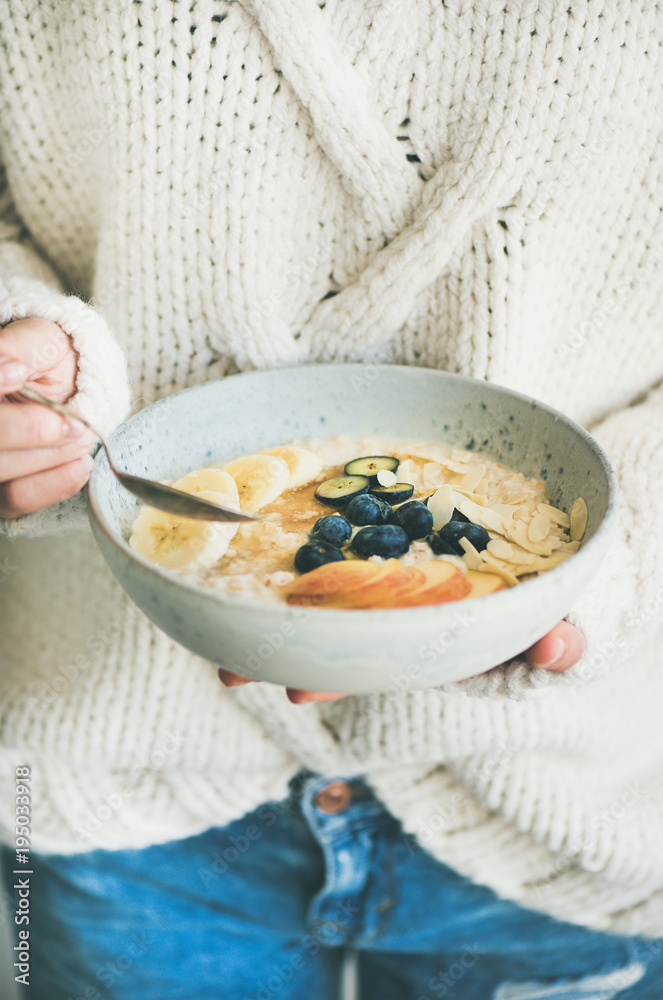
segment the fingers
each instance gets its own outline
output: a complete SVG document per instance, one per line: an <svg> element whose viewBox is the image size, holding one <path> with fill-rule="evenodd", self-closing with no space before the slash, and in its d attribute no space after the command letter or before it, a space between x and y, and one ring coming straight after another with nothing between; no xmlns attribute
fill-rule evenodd
<svg viewBox="0 0 663 1000"><path fill-rule="evenodd" d="M314 692L288 688L286 692L288 699L294 704L298 705L313 702L328 702L338 700L348 696L344 694L323 692Z"/></svg>
<svg viewBox="0 0 663 1000"><path fill-rule="evenodd" d="M72 349L70 339L56 323L39 318L32 317L14 321L0 330L0 355L22 363L29 371L31 375L37 375L53 367L63 360Z"/></svg>
<svg viewBox="0 0 663 1000"><path fill-rule="evenodd" d="M243 685L248 683L252 683L251 679L246 678L241 676L219 668L218 673L219 678L225 687L234 687Z"/></svg>
<svg viewBox="0 0 663 1000"><path fill-rule="evenodd" d="M25 365L9 357L0 357L0 396L17 390L24 384L29 375L29 370Z"/></svg>
<svg viewBox="0 0 663 1000"><path fill-rule="evenodd" d="M30 476L42 471L64 465L81 457L88 452L94 440L94 434L86 430L81 437L67 444L52 448L38 448L23 450L0 451L0 483L7 483L12 480Z"/></svg>
<svg viewBox="0 0 663 1000"><path fill-rule="evenodd" d="M578 662L583 652L585 643L582 632L568 622L562 621L536 643L527 650L525 655L530 665L536 668L560 672L568 669Z"/></svg>
<svg viewBox="0 0 663 1000"><path fill-rule="evenodd" d="M86 428L77 421L67 419L43 406L33 403L0 402L0 450L20 450L58 446L81 438Z"/></svg>
<svg viewBox="0 0 663 1000"><path fill-rule="evenodd" d="M52 398L63 403L75 393L77 366L77 356L70 339L58 325L51 321L32 317L14 321L0 329L0 396L16 391L26 381ZM22 365L22 370L15 365Z"/></svg>
<svg viewBox="0 0 663 1000"><path fill-rule="evenodd" d="M297 689L287 688L286 692L288 699L294 704L303 704L314 701L323 702L333 701L346 697L346 695L333 693L301 691ZM220 668L218 671L219 680L227 687L235 687L254 682L252 680L230 672Z"/></svg>
<svg viewBox="0 0 663 1000"><path fill-rule="evenodd" d="M15 479L0 486L0 517L15 518L44 508L68 499L79 491L87 482L93 463L92 457L86 454L79 459L33 475Z"/></svg>

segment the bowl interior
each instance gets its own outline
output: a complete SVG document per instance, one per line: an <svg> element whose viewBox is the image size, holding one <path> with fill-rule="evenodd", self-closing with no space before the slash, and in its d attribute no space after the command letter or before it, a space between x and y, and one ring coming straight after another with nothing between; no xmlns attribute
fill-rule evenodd
<svg viewBox="0 0 663 1000"><path fill-rule="evenodd" d="M585 541L590 540L614 503L614 477L606 458L591 437L569 419L533 399L492 384L427 368L354 365L318 365L243 374L209 382L163 399L124 422L110 438L113 459L120 468L142 477L173 480L198 467L225 463L240 454L256 451L295 439L343 435L392 437L396 440L441 442L472 450L530 476L544 479L550 502L567 511L578 496L584 496L590 513ZM125 544L139 503L118 484L100 451L89 486L96 518L133 559L141 559Z"/></svg>

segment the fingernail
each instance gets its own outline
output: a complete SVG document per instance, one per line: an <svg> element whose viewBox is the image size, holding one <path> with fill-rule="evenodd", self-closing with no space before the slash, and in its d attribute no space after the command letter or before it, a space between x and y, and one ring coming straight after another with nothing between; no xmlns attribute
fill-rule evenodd
<svg viewBox="0 0 663 1000"><path fill-rule="evenodd" d="M68 438L81 438L84 434L89 432L87 427L83 424L75 420L65 420L63 424L63 437Z"/></svg>
<svg viewBox="0 0 663 1000"><path fill-rule="evenodd" d="M0 386L5 387L10 385L17 386L25 382L29 373L27 367L17 361L9 360L11 361L0 362Z"/></svg>
<svg viewBox="0 0 663 1000"><path fill-rule="evenodd" d="M224 671L223 669L218 669L218 675L219 679L223 685L230 688L243 685L252 682L251 679L240 677L229 672Z"/></svg>
<svg viewBox="0 0 663 1000"><path fill-rule="evenodd" d="M76 442L77 445L81 447L85 447L89 448L96 440L96 435L90 430L84 427L81 437Z"/></svg>
<svg viewBox="0 0 663 1000"><path fill-rule="evenodd" d="M313 696L308 692L297 689L286 689L286 694L289 701L296 705L306 704L314 700Z"/></svg>
<svg viewBox="0 0 663 1000"><path fill-rule="evenodd" d="M553 643L552 647L552 651L549 655L548 659L544 662L536 662L535 667L543 669L548 669L554 666L560 660L564 653L566 648L564 640L560 638L556 638Z"/></svg>

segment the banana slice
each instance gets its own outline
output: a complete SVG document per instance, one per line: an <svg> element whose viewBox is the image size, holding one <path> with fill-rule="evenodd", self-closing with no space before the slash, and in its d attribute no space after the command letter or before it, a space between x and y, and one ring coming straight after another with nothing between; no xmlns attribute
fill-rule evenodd
<svg viewBox="0 0 663 1000"><path fill-rule="evenodd" d="M229 473L217 468L205 468L191 472L172 484L174 488L188 493L197 494L204 490L209 490L227 495L237 503L239 499L237 487L234 479Z"/></svg>
<svg viewBox="0 0 663 1000"><path fill-rule="evenodd" d="M291 489L305 484L317 478L323 468L323 461L314 451L294 446L286 445L263 451L259 454L278 457L285 461L289 469L290 477L287 488Z"/></svg>
<svg viewBox="0 0 663 1000"><path fill-rule="evenodd" d="M238 458L224 467L224 471L230 474L235 481L238 491L240 507L252 513L277 499L288 486L290 478L290 471L284 459L277 456L255 454Z"/></svg>
<svg viewBox="0 0 663 1000"><path fill-rule="evenodd" d="M169 514L145 505L141 509L134 523L129 543L135 551L159 565L173 569L181 569L195 566L207 568L213 565L224 555L238 528L238 523L220 522L206 522ZM207 489L190 489L186 491L194 493L203 499L225 506L239 506L236 496ZM183 484L197 473L193 473L174 484L178 488L183 488Z"/></svg>

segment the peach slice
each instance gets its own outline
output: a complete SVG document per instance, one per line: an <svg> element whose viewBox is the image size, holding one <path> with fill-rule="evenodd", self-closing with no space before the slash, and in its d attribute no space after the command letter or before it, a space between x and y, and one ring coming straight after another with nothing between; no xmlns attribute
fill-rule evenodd
<svg viewBox="0 0 663 1000"><path fill-rule="evenodd" d="M506 584L500 576L491 573L468 570L466 576L471 587L470 591L467 595L468 598L482 596L507 588Z"/></svg>
<svg viewBox="0 0 663 1000"><path fill-rule="evenodd" d="M470 593L471 585L467 578L465 573L451 563L444 561L428 560L417 565L424 577L424 582L410 590L400 592L398 599L398 607L409 607L429 605L459 600L465 597Z"/></svg>
<svg viewBox="0 0 663 1000"><path fill-rule="evenodd" d="M324 564L281 588L289 604L352 609L386 609L433 605L491 593L506 587L501 578L493 574L473 571L463 572L451 563L441 560L430 560L413 567L404 566L396 559L389 559L381 563L353 560Z"/></svg>
<svg viewBox="0 0 663 1000"><path fill-rule="evenodd" d="M400 594L413 588L421 575L418 570L411 567L404 566L396 559L388 559L383 565L385 571L377 576L360 592L355 592L351 597L353 607L358 607L376 609L397 608Z"/></svg>
<svg viewBox="0 0 663 1000"><path fill-rule="evenodd" d="M356 560L350 560L324 564L302 576L281 588L289 604L314 605L331 605L343 595L366 586L381 572L383 566L373 563Z"/></svg>
<svg viewBox="0 0 663 1000"><path fill-rule="evenodd" d="M354 574L346 573L342 581L342 586L326 594L324 604L328 607L351 608L372 608L381 595L392 592L392 581L400 580L404 577L409 578L409 571L399 563L397 558L380 563L362 563L372 567L371 575L367 573L362 577L357 578Z"/></svg>
<svg viewBox="0 0 663 1000"><path fill-rule="evenodd" d="M413 573L411 569L403 565L396 559L390 559L378 565L379 572L370 580L360 587L345 591L338 596L341 602L338 606L361 608L365 609L391 606L393 595L398 592L400 588L411 585Z"/></svg>
<svg viewBox="0 0 663 1000"><path fill-rule="evenodd" d="M324 606L328 607L364 609L395 606L395 597L404 589L409 589L424 576L417 571L403 565L396 559L389 559L380 564L355 560L325 564L281 588L289 604Z"/></svg>

